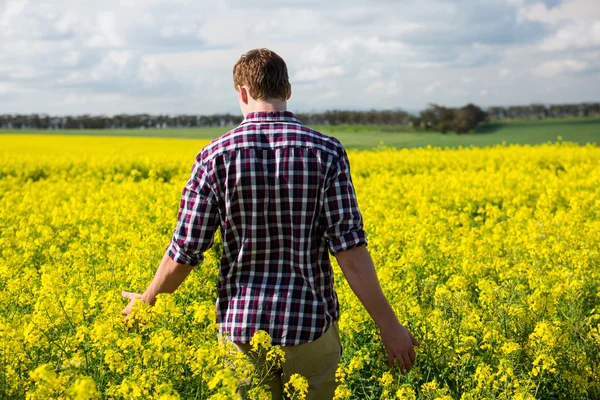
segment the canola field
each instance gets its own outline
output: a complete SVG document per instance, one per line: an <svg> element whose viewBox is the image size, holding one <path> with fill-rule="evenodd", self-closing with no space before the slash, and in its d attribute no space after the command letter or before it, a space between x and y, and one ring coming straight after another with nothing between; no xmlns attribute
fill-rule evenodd
<svg viewBox="0 0 600 400"><path fill-rule="evenodd" d="M332 256L342 314L339 326L344 350L338 373L339 384L336 399L600 399L600 148L559 142L554 144L452 149L429 148L400 150L382 147L368 151L348 150L352 175L369 240L368 245L386 295L402 321L421 342L415 366L407 376L388 366L377 328L348 286ZM268 398L260 380L265 371L253 370L248 362L218 343L215 331L214 308L221 244L219 234L205 260L173 295L161 295L153 308L138 305L131 320L125 325L120 314L126 303L120 293L124 290L142 292L150 281L173 233L182 189L189 176L194 157L207 142L194 140L26 135L0 136L0 398L6 399L122 399L234 399L238 381L251 382L251 398ZM273 363L280 362L281 353L262 334L254 343L257 349L268 353ZM304 382L299 376L287 387L292 398L304 398Z"/></svg>

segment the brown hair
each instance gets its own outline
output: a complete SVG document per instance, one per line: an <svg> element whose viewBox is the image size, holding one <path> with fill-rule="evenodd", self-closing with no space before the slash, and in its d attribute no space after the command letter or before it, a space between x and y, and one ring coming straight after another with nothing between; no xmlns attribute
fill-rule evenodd
<svg viewBox="0 0 600 400"><path fill-rule="evenodd" d="M287 67L283 59L274 52L265 48L251 50L242 55L235 65L233 71L234 86L237 91L239 85L245 85L248 87L250 96L256 100L264 100L271 98L287 100L291 88L288 75Z"/></svg>

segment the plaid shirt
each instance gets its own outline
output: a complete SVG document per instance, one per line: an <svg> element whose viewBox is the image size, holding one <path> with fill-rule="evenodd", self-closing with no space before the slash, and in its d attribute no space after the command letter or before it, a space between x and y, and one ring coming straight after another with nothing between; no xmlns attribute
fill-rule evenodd
<svg viewBox="0 0 600 400"><path fill-rule="evenodd" d="M271 335L273 344L285 346L296 345L316 340L339 318L339 307L329 255L340 251L368 244L352 183L347 153L339 141L302 125L292 112L250 112L238 127L211 142L200 151L193 165L191 175L182 192L177 225L167 251L170 258L179 263L195 266L202 262L204 252L212 246L214 234L219 226L224 244L218 283L217 316L221 335L227 335L232 342L249 343L255 331L264 330Z"/></svg>

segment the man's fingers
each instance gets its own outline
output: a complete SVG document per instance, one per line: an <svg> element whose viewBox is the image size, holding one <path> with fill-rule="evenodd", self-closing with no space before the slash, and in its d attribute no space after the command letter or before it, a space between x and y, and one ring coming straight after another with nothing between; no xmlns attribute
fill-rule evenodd
<svg viewBox="0 0 600 400"><path fill-rule="evenodd" d="M126 299L130 300L129 304L122 311L122 315L126 316L122 319L122 323L126 323L132 311L132 307L134 306L135 302L136 299L141 297L141 295L137 293L122 291L121 294Z"/></svg>
<svg viewBox="0 0 600 400"><path fill-rule="evenodd" d="M416 346L420 346L421 343L416 339L414 337L411 333L410 336L410 337L413 345Z"/></svg>
<svg viewBox="0 0 600 400"><path fill-rule="evenodd" d="M412 365L412 362L411 362L409 357L408 354L403 354L402 357L405 367L403 372L407 372L411 369Z"/></svg>
<svg viewBox="0 0 600 400"><path fill-rule="evenodd" d="M410 359L412 364L414 364L416 359L416 355L414 349L410 349L408 353Z"/></svg>
<svg viewBox="0 0 600 400"><path fill-rule="evenodd" d="M402 356L396 356L396 359L398 362L399 367L403 374L406 369L406 365Z"/></svg>
<svg viewBox="0 0 600 400"><path fill-rule="evenodd" d="M394 354L390 351L386 349L387 354L388 358L388 366L391 367L393 366L394 360Z"/></svg>
<svg viewBox="0 0 600 400"><path fill-rule="evenodd" d="M134 300L142 297L142 295L141 294L132 292L122 291L121 293L123 297L128 299L132 301L136 301Z"/></svg>

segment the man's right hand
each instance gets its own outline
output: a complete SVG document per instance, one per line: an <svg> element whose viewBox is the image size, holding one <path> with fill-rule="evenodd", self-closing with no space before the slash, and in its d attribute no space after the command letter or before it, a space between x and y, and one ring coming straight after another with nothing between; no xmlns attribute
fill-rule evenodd
<svg viewBox="0 0 600 400"><path fill-rule="evenodd" d="M394 364L394 360L398 361L400 369L405 373L409 371L415 362L415 355L414 346L421 345L405 327L400 324L393 310L382 292L372 259L365 246L360 246L347 250L341 251L335 254L337 260L351 288L380 329L382 340L388 356L388 363L390 367Z"/></svg>
<svg viewBox="0 0 600 400"><path fill-rule="evenodd" d="M386 350L388 358L388 364L391 368L394 364L394 360L397 360L400 368L403 373L407 373L415 362L416 356L414 346L419 346L420 342L415 339L409 331L396 320L389 325L384 325L380 326L382 341Z"/></svg>

